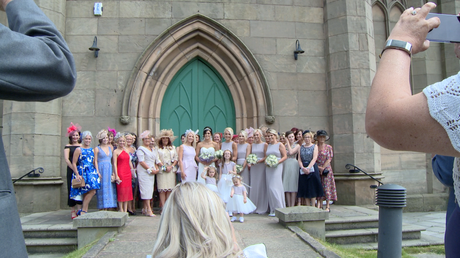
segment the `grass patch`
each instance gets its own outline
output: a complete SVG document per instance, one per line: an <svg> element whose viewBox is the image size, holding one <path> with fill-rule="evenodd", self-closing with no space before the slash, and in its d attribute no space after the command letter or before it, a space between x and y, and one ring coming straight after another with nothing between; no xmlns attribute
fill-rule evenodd
<svg viewBox="0 0 460 258"><path fill-rule="evenodd" d="M329 250L335 253L339 256L343 258L377 258L377 250L371 250L356 248L346 248L339 245L330 243L316 239L318 241L322 244ZM402 258L411 258L413 254L431 253L444 255L445 253L443 245L436 245L434 246L412 247L404 247L402 250Z"/></svg>
<svg viewBox="0 0 460 258"><path fill-rule="evenodd" d="M98 239L80 249L78 249L70 253L63 257L64 258L80 258L88 252L91 248L94 245L100 240Z"/></svg>

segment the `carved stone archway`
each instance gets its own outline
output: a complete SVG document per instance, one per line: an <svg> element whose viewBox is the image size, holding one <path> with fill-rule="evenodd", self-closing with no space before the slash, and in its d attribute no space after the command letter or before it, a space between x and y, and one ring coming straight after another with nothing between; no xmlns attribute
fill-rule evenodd
<svg viewBox="0 0 460 258"><path fill-rule="evenodd" d="M137 62L132 72L124 93L120 122L123 124L136 123L138 132L148 129L155 133L159 131L162 100L167 87L174 76L187 62L198 56L205 60L215 68L220 74L228 86L234 101L237 129L245 128L249 126L257 127L265 123L270 124L274 122L272 101L269 88L262 69L250 51L240 39L221 24L210 18L200 14L196 14L173 25L162 34L146 49Z"/></svg>

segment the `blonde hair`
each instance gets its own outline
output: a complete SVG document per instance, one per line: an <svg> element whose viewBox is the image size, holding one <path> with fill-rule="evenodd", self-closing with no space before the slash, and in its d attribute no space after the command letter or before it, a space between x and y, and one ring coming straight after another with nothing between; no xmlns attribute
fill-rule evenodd
<svg viewBox="0 0 460 258"><path fill-rule="evenodd" d="M217 181L218 180L218 176L217 169L216 167L212 165L213 166L209 166L207 171L206 176L210 177L209 174L210 171L214 171L214 177Z"/></svg>
<svg viewBox="0 0 460 258"><path fill-rule="evenodd" d="M224 134L225 132L225 131L229 131L233 138L234 133L233 129L230 127L228 127L224 129Z"/></svg>
<svg viewBox="0 0 460 258"><path fill-rule="evenodd" d="M255 129L254 131L254 135L257 131L258 134L259 132L260 138L261 141L265 141L264 135L261 129Z"/></svg>
<svg viewBox="0 0 460 258"><path fill-rule="evenodd" d="M235 182L235 180L240 180L241 183L243 183L243 177L241 175L237 175L232 177L232 182Z"/></svg>
<svg viewBox="0 0 460 258"><path fill-rule="evenodd" d="M153 250L152 257L160 258L181 257L237 257L242 254L241 250L235 252L231 224L225 209L225 205L219 196L200 183L194 182L186 182L175 187L166 203L161 217L160 224Z"/></svg>
<svg viewBox="0 0 460 258"><path fill-rule="evenodd" d="M267 133L274 134L277 140L279 140L279 136L277 131L274 129L271 128L267 129L266 133L269 134Z"/></svg>
<svg viewBox="0 0 460 258"><path fill-rule="evenodd" d="M193 136L193 142L191 144L195 149L196 147L196 136L197 134L191 130L190 131L186 131L185 136L185 142L189 141L187 139L189 134L192 134Z"/></svg>
<svg viewBox="0 0 460 258"><path fill-rule="evenodd" d="M244 130L241 130L239 134L240 135L241 133L244 137L246 141L248 137L248 133Z"/></svg>

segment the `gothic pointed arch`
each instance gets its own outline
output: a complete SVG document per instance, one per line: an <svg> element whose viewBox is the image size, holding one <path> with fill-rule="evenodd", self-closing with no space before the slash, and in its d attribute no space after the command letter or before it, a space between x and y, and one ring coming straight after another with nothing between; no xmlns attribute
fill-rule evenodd
<svg viewBox="0 0 460 258"><path fill-rule="evenodd" d="M236 128L239 129L274 122L272 100L266 78L259 64L251 52L239 38L221 24L210 18L200 14L196 14L173 25L158 37L146 49L137 62L132 72L125 89L122 107L121 123L126 124L131 122L136 123L138 132L148 129L158 133L162 101L165 91L175 74L188 62L198 56L206 61L220 74L227 85L234 101L236 120Z"/></svg>

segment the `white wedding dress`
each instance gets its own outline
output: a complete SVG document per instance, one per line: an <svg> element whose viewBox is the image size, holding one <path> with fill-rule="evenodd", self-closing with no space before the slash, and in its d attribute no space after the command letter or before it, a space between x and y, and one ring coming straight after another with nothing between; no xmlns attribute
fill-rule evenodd
<svg viewBox="0 0 460 258"><path fill-rule="evenodd" d="M200 162L198 166L198 178L197 182L201 183L205 185L206 185L205 178L204 180L201 176L204 169L204 165ZM211 156L215 156L215 151L214 147L210 147L208 148L202 147L200 150L200 155L203 153L209 154ZM211 164L215 166L215 164L213 163ZM216 171L217 172L218 172L217 168Z"/></svg>

